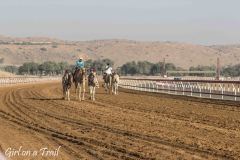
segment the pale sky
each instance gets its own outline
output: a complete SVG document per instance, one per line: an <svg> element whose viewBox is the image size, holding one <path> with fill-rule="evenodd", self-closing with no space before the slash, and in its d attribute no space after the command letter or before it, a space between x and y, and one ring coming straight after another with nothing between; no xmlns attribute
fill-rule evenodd
<svg viewBox="0 0 240 160"><path fill-rule="evenodd" d="M240 0L0 0L0 35L23 37L32 36L46 36L54 38L58 38L68 40L84 40L107 39L125 39L147 41L168 41L183 42L199 44L231 44L240 43Z"/></svg>

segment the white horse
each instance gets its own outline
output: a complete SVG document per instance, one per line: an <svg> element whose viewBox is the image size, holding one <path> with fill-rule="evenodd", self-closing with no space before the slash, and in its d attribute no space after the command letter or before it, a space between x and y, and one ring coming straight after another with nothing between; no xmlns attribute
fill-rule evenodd
<svg viewBox="0 0 240 160"><path fill-rule="evenodd" d="M95 101L96 86L98 89L99 87L99 85L96 74L95 72L91 72L88 77L88 83L90 95L90 99L93 101Z"/></svg>
<svg viewBox="0 0 240 160"><path fill-rule="evenodd" d="M117 73L113 73L112 76L112 94L113 92L115 96L116 95L118 94L118 87L120 79L120 77Z"/></svg>
<svg viewBox="0 0 240 160"><path fill-rule="evenodd" d="M63 77L62 78L63 95L63 98L66 100L70 101L70 90L72 83L72 75L68 72L66 71Z"/></svg>

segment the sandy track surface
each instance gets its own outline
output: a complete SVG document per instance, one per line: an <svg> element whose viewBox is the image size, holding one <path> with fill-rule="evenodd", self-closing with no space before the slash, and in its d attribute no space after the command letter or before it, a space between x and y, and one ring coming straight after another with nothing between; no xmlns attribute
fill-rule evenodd
<svg viewBox="0 0 240 160"><path fill-rule="evenodd" d="M92 102L88 100L81 102L76 101L72 93L70 102L62 100L60 83L47 83L45 84L25 85L0 88L1 95L0 112L0 152L5 152L9 147L18 149L21 145L24 149L36 150L43 147L54 149L61 145L58 157L49 156L25 157L21 155L12 157L11 159L61 159L65 160L92 159L202 159L240 159L240 105L232 102L222 102L179 97L167 95L146 93L126 90L122 89L118 96L111 96L106 94L102 88L97 89L96 102Z"/></svg>

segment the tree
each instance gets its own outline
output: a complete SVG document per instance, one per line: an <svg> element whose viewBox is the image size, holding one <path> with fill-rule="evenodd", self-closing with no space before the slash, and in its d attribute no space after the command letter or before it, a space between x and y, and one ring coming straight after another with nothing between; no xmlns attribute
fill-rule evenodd
<svg viewBox="0 0 240 160"><path fill-rule="evenodd" d="M29 62L31 63L25 63L21 66L19 68L19 73L22 74L33 74L31 75L36 74L38 73L38 64L33 62Z"/></svg>
<svg viewBox="0 0 240 160"><path fill-rule="evenodd" d="M137 70L138 74L140 74L149 75L151 71L151 69L154 64L147 61L139 61L137 64Z"/></svg>
<svg viewBox="0 0 240 160"><path fill-rule="evenodd" d="M47 61L48 62L44 62L42 65L44 66L42 66L46 74L53 75L57 72L56 71L57 67L56 69L57 64L55 62Z"/></svg>
<svg viewBox="0 0 240 160"><path fill-rule="evenodd" d="M138 69L137 65L135 61L131 61L133 62L129 62L125 64L121 67L121 73L126 74L124 75L131 74L129 75L134 75L138 73Z"/></svg>
<svg viewBox="0 0 240 160"><path fill-rule="evenodd" d="M4 67L4 71L9 72L15 74L19 73L18 72L18 67L17 66L13 66L12 65Z"/></svg>
<svg viewBox="0 0 240 160"><path fill-rule="evenodd" d="M227 76L236 77L240 76L240 64L236 64L236 65L231 66L233 65L231 65L224 67L223 68L221 72L222 75Z"/></svg>
<svg viewBox="0 0 240 160"><path fill-rule="evenodd" d="M59 69L59 71L62 75L64 71L64 70L69 69L70 69L70 67L67 62L61 62L59 64L58 62Z"/></svg>
<svg viewBox="0 0 240 160"><path fill-rule="evenodd" d="M163 70L163 65L160 63L155 63L157 64L153 64L150 70L150 74L152 75L156 75L161 74L161 73Z"/></svg>

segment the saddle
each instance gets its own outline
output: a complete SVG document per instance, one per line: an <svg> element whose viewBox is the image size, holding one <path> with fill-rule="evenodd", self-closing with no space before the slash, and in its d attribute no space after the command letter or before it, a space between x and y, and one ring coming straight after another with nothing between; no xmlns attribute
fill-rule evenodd
<svg viewBox="0 0 240 160"><path fill-rule="evenodd" d="M99 85L97 80L94 74L92 73L90 73L88 77L88 85L90 86L99 87Z"/></svg>
<svg viewBox="0 0 240 160"><path fill-rule="evenodd" d="M111 76L113 75L109 75L105 73L103 76L103 80L104 78L105 83L109 83L111 78L113 78Z"/></svg>
<svg viewBox="0 0 240 160"><path fill-rule="evenodd" d="M74 83L77 78L77 73L81 72L82 76L83 75L85 74L85 69L83 68L76 68L73 74L73 81ZM83 76L81 78L81 80L83 80Z"/></svg>
<svg viewBox="0 0 240 160"><path fill-rule="evenodd" d="M88 77L88 85L90 86L94 85L94 77L95 79L94 74L90 73Z"/></svg>

